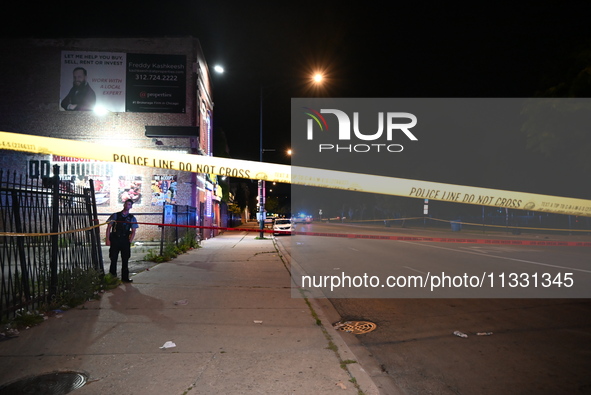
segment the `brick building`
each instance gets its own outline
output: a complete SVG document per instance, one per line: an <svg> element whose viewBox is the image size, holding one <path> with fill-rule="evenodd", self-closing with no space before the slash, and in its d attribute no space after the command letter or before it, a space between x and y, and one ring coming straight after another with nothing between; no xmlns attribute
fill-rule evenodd
<svg viewBox="0 0 591 395"><path fill-rule="evenodd" d="M172 157L176 153L212 155L212 137L213 104L209 71L198 40L191 37L176 38L109 38L0 40L0 45L3 55L0 61L3 94L0 98L0 131L100 143L117 146L167 151ZM133 210L139 222L158 223L162 221L165 204L194 207L197 225L220 225L219 192L215 177L210 175L51 155L31 154L0 150L0 168L5 171L14 171L32 178L51 176L53 165L59 165L61 181L84 186L92 178L94 182L100 219L122 208L123 201L130 198L135 202ZM146 225L139 228L137 240L155 240L161 236L158 226ZM214 236L210 230L202 230L202 237L207 238Z"/></svg>

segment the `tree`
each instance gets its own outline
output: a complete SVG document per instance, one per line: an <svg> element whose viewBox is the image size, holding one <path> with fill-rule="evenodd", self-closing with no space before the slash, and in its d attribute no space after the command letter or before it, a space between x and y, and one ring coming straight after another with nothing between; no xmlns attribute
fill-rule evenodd
<svg viewBox="0 0 591 395"><path fill-rule="evenodd" d="M526 118L521 130L526 134L527 142L527 149L540 153L550 159L556 159L570 162L570 165L587 172L591 170L591 141L589 129L591 122L591 101L585 100L547 98L549 99L535 99L525 104L522 113Z"/></svg>
<svg viewBox="0 0 591 395"><path fill-rule="evenodd" d="M278 213L280 208L279 201L280 200L276 197L272 196L268 196L266 199L265 204L265 209L267 213Z"/></svg>
<svg viewBox="0 0 591 395"><path fill-rule="evenodd" d="M576 98L591 97L591 40L588 40L573 50L571 54L561 59L561 64L556 65L554 71L547 73L542 79L543 87L536 92L535 97Z"/></svg>
<svg viewBox="0 0 591 395"><path fill-rule="evenodd" d="M588 198L591 193L591 186L582 178L591 171L591 133L588 128L591 123L591 64L591 40L573 52L558 69L546 78L546 86L537 92L534 99L528 101L523 108L522 114L525 118L521 131L526 139L526 148L530 153L539 155L539 159L529 158L535 160L536 175L543 184L552 184L565 193Z"/></svg>

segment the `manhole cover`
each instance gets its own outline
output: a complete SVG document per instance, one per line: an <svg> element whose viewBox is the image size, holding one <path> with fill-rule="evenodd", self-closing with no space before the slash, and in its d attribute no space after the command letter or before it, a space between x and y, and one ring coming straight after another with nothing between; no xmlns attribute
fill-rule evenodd
<svg viewBox="0 0 591 395"><path fill-rule="evenodd" d="M355 334L364 334L373 331L378 327L375 323L367 321L348 321L344 322L338 322L332 326L337 330Z"/></svg>
<svg viewBox="0 0 591 395"><path fill-rule="evenodd" d="M88 377L84 374L76 372L55 372L37 376L27 377L5 385L0 386L0 395L24 395L28 394L45 395L58 395L67 394L85 385Z"/></svg>

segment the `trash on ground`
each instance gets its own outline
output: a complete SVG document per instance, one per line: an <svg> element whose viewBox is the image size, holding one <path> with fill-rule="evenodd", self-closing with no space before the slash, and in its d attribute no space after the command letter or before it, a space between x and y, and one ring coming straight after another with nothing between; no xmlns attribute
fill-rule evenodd
<svg viewBox="0 0 591 395"><path fill-rule="evenodd" d="M489 336L493 334L493 332L480 332L475 335L482 336Z"/></svg>
<svg viewBox="0 0 591 395"><path fill-rule="evenodd" d="M468 335L462 332L456 330L456 331L453 332L453 334L459 337L463 338L467 338L468 336Z"/></svg>
<svg viewBox="0 0 591 395"><path fill-rule="evenodd" d="M188 300L186 299L181 299L183 300L179 300L173 303L176 305L186 305L188 304Z"/></svg>
<svg viewBox="0 0 591 395"><path fill-rule="evenodd" d="M254 320L254 323L257 324L262 324L263 322L264 321Z"/></svg>
<svg viewBox="0 0 591 395"><path fill-rule="evenodd" d="M161 348L160 346L160 349L164 349L176 347L176 345L175 343L171 341L167 341Z"/></svg>
<svg viewBox="0 0 591 395"><path fill-rule="evenodd" d="M337 382L335 385L339 387L344 390L348 389L347 388L346 385L341 382Z"/></svg>
<svg viewBox="0 0 591 395"><path fill-rule="evenodd" d="M11 328L9 329L8 329L4 332L0 332L0 341L3 340L11 338L18 337L20 333L19 332L17 329Z"/></svg>

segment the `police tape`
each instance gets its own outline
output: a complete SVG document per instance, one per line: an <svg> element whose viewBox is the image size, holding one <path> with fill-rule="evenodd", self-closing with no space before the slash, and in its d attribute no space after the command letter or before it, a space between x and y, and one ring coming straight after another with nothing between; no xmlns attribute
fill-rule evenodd
<svg viewBox="0 0 591 395"><path fill-rule="evenodd" d="M236 228L209 226L190 225L137 222L140 225L149 225L163 227L174 227L200 229L205 229L221 231L239 231L237 232L270 233L288 235L305 236L328 237L354 239L377 240L404 241L426 242L449 243L479 244L494 245L529 246L548 246L571 247L591 247L591 241L587 242L575 241L532 240L494 239L458 238L410 236L382 235L374 234L346 233L320 232L294 231L282 231L278 230L241 227Z"/></svg>
<svg viewBox="0 0 591 395"><path fill-rule="evenodd" d="M232 231L260 233L258 232L302 236L329 237L338 238L376 240L405 241L426 242L449 243L479 244L494 245L529 246L548 246L571 247L591 247L591 241L569 241L539 240L524 240L502 239L455 238L437 237L407 236L352 233L316 232L298 231L286 231L241 227L235 228L208 226L165 224L157 223L137 222L141 225L146 225L203 229L222 231Z"/></svg>
<svg viewBox="0 0 591 395"><path fill-rule="evenodd" d="M245 231L269 233L291 233L287 231L276 231L269 229L256 229L234 228L211 226L184 225L180 224L168 224L158 223L138 222L134 222L135 224L142 225L149 225L161 227L174 227L183 228L204 229L222 231ZM0 232L0 236L9 237L32 237L55 236L87 231L95 229L101 226L108 225L108 222L99 224L88 227L58 232L36 233L12 232ZM119 223L124 221L115 221Z"/></svg>
<svg viewBox="0 0 591 395"><path fill-rule="evenodd" d="M510 191L406 179L340 171L241 160L126 147L120 146L6 132L0 132L0 149L51 155L56 155L172 170L211 174L226 176L325 188L346 190L475 205L591 217L591 200Z"/></svg>
<svg viewBox="0 0 591 395"><path fill-rule="evenodd" d="M516 240L494 239L460 238L427 237L413 236L393 236L383 235L361 234L334 233L318 232L299 232L292 232L296 235L309 236L331 237L353 239L376 240L405 241L426 242L451 243L476 244L497 245L524 246L549 246L572 247L591 247L591 242L567 241L554 241L546 240L542 241L536 240Z"/></svg>
<svg viewBox="0 0 591 395"><path fill-rule="evenodd" d="M577 229L555 228L534 227L506 225L500 225L477 223L465 222L457 220L447 220L430 217L411 217L407 218L393 218L362 220L347 220L346 224L359 224L380 222L384 223L389 222L399 222L412 221L414 220L423 222L428 221L442 222L462 226L469 226L472 228L489 228L510 229L524 231L537 231L554 232L585 233L591 233L591 229Z"/></svg>
<svg viewBox="0 0 591 395"><path fill-rule="evenodd" d="M529 240L497 239L459 238L408 236L349 233L318 232L296 231L284 231L268 229L249 228L241 227L235 228L227 227L207 226L142 222L135 222L139 225L146 225L162 227L173 227L195 229L205 229L223 232L228 231L246 232L303 236L327 237L353 239L376 240L403 241L472 244L523 246L547 246L570 247L591 247L591 241L587 242L577 241ZM26 233L0 232L0 236L11 236L15 237L32 236L52 236L91 230L95 228L108 224L108 222L89 227L62 232L50 233Z"/></svg>
<svg viewBox="0 0 591 395"><path fill-rule="evenodd" d="M30 237L53 236L57 236L67 234L92 230L99 227L108 224L103 222L103 224L99 224L88 227L59 232L39 233L34 233L12 232L0 232L0 236L11 237Z"/></svg>
<svg viewBox="0 0 591 395"><path fill-rule="evenodd" d="M434 218L427 218L433 221L443 222L465 226L470 226L474 229L475 228L490 228L509 229L523 231L537 231L554 232L585 233L591 233L591 230L587 229L575 229L553 228L528 227L524 226L500 225L489 224L475 223L465 222L450 220L446 220Z"/></svg>

